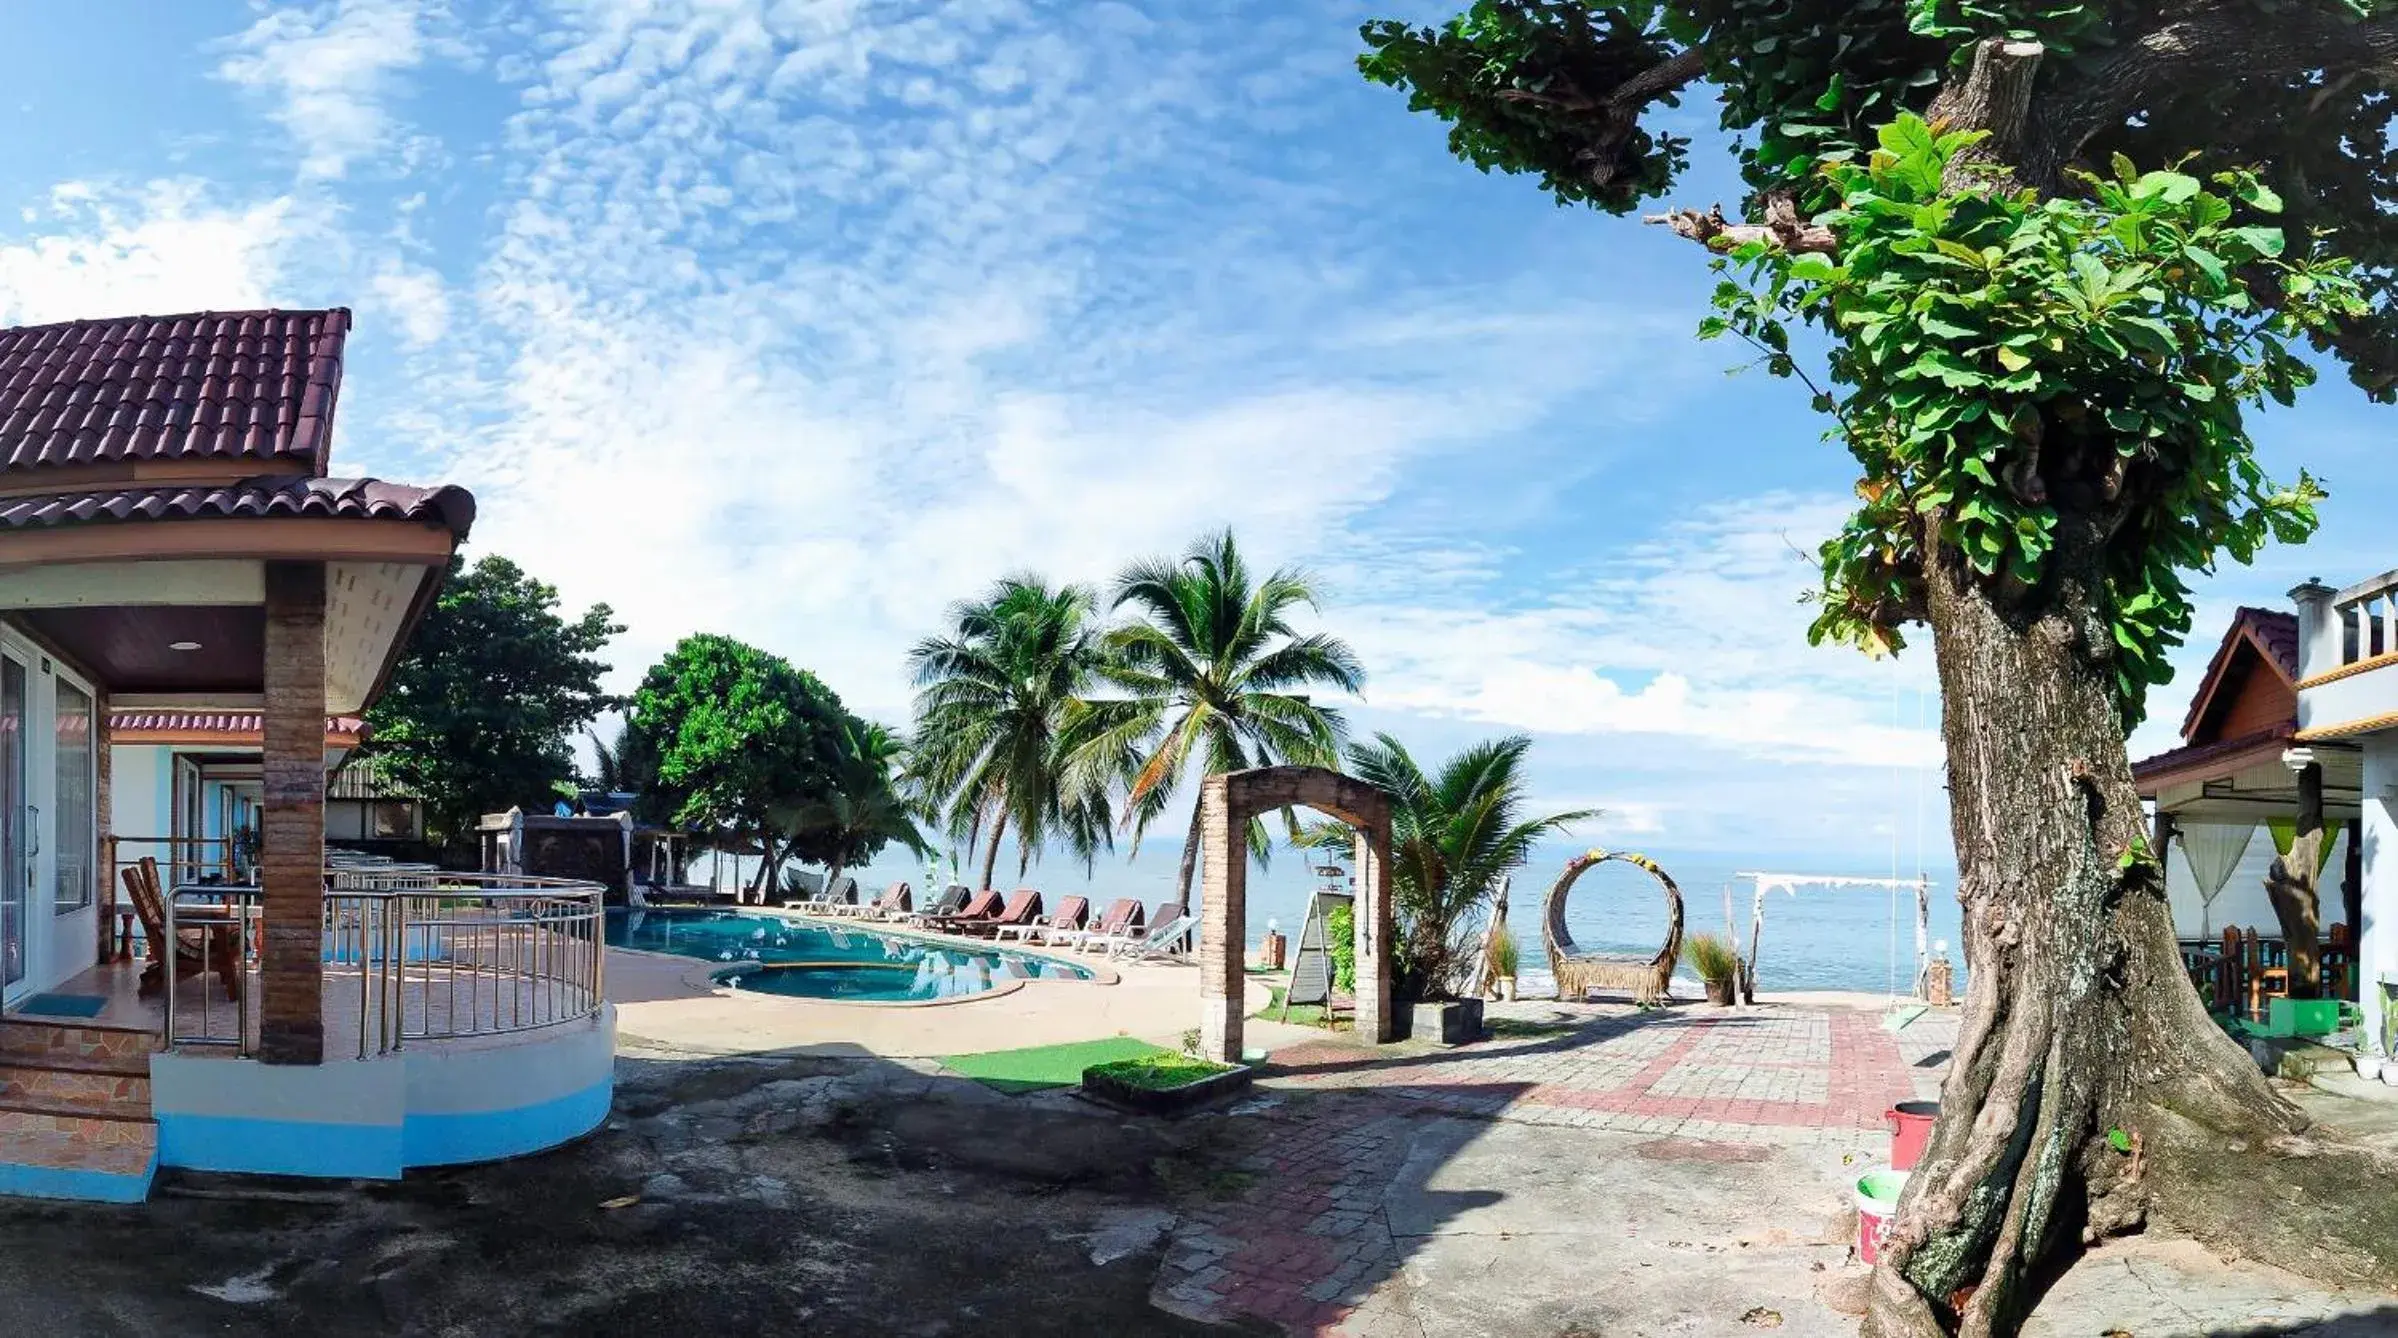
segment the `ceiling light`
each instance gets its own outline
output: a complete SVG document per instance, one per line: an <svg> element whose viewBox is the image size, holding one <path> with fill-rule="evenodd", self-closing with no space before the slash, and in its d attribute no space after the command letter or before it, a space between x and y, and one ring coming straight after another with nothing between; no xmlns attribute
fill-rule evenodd
<svg viewBox="0 0 2398 1338"><path fill-rule="evenodd" d="M197 641L183 640L169 643L169 649L180 652L189 652L196 651L202 648L201 643Z"/></svg>

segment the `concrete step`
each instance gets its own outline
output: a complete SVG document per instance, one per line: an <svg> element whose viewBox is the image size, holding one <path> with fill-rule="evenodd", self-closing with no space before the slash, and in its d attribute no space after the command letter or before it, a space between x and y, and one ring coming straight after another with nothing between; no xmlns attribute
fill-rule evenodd
<svg viewBox="0 0 2398 1338"><path fill-rule="evenodd" d="M0 1195L134 1204L146 1199L157 1168L157 1127L150 1120L98 1118L78 1113L20 1109L0 1109Z"/></svg>
<svg viewBox="0 0 2398 1338"><path fill-rule="evenodd" d="M152 1030L68 1021L14 1017L0 1018L0 1059L109 1056L120 1058L145 1057L158 1049L158 1035Z"/></svg>
<svg viewBox="0 0 2398 1338"><path fill-rule="evenodd" d="M152 1118L151 1089L146 1062L128 1072L135 1060L112 1056L77 1056L17 1062L0 1057L0 1109L37 1109L47 1112L71 1111L104 1118L148 1120Z"/></svg>

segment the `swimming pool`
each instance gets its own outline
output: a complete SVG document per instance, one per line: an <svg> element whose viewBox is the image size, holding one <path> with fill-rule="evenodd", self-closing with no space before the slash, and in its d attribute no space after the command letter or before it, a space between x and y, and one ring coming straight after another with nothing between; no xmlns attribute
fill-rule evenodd
<svg viewBox="0 0 2398 1338"><path fill-rule="evenodd" d="M988 991L1011 980L1090 980L1094 974L1085 968L1039 956L995 949L971 948L867 930L723 910L687 909L610 910L605 918L607 944L725 964L715 977L736 989L798 998L864 1002L916 1002L963 997Z"/></svg>

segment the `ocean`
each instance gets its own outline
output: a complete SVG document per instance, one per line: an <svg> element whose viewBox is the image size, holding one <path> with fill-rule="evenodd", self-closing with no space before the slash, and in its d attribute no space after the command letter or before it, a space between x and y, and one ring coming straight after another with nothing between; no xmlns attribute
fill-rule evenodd
<svg viewBox="0 0 2398 1338"><path fill-rule="evenodd" d="M1914 893L1873 888L1802 887L1794 894L1776 892L1768 899L1759 953L1758 986L1762 991L1829 990L1907 993L1914 969ZM1755 885L1737 876L1749 871L1871 878L1892 877L1889 857L1809 858L1653 849L1644 851L1674 878L1685 898L1685 934L1725 932L1728 889L1738 946L1746 952ZM1568 898L1567 924L1580 948L1605 951L1652 953L1662 940L1666 919L1665 901L1654 879L1635 867L1611 861L1585 872ZM1063 895L1085 894L1097 907L1116 897L1137 896L1152 905L1172 899L1180 863L1177 843L1147 842L1137 859L1104 858L1088 878L1078 866L1054 858L1016 879L1012 847L1002 855L1000 885L1039 887L1051 901ZM1251 867L1247 885L1248 940L1253 949L1271 926L1296 942L1315 881L1303 853L1277 847L1266 871ZM1509 916L1525 976L1546 972L1539 922L1547 894L1568 860L1586 848L1578 843L1545 844L1512 881ZM1945 943L1961 991L1965 978L1954 870L1944 866L1924 870L1931 883L1930 938ZM864 895L902 878L923 889L926 874L921 862L883 857L857 874ZM1911 880L1917 871L1909 865L1898 872Z"/></svg>

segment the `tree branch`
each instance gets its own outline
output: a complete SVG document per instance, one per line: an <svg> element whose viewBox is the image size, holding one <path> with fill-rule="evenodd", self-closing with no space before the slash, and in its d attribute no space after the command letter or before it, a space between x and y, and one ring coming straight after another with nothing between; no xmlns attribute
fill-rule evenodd
<svg viewBox="0 0 2398 1338"><path fill-rule="evenodd" d="M2033 107L2018 156L2019 174L2027 183L2046 190L2092 138L2168 98L2237 82L2285 81L2320 73L2327 86L2362 77L2398 85L2398 14L2361 20L2330 5L2292 5L2266 16L2244 0L2178 9L2171 19L2118 45L2100 64L2078 74L2070 86L2054 90Z"/></svg>
<svg viewBox="0 0 2398 1338"><path fill-rule="evenodd" d="M1795 205L1786 195L1774 194L1765 199L1765 222L1753 224L1729 222L1718 204L1703 213L1691 208L1644 216L1644 222L1667 227L1678 236L1698 241L1714 250L1727 250L1752 242L1763 242L1787 252L1811 252L1829 255L1837 253L1837 239L1828 228L1798 218Z"/></svg>
<svg viewBox="0 0 2398 1338"><path fill-rule="evenodd" d="M2034 85L2046 48L2039 42L1991 38L1978 43L1966 79L1944 87L1929 106L1926 119L1939 126L1986 131L1989 138L1951 162L1952 186L1963 184L1953 177L1970 162L1995 162L2014 166L2022 156Z"/></svg>

